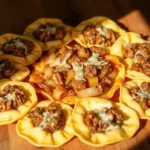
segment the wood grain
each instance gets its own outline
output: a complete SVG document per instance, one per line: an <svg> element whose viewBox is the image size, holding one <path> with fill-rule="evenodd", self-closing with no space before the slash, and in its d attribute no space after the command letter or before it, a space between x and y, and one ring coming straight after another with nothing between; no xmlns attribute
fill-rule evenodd
<svg viewBox="0 0 150 150"><path fill-rule="evenodd" d="M114 150L146 150L150 149L150 130L149 125L150 127L150 121L142 120L140 122L140 128L137 132L132 138L113 144L97 148L89 146L83 143L76 137L75 137L70 141L62 146L58 148L42 147L38 147L34 146L31 144L26 140L18 136L15 129L16 124L15 123L13 124L2 126L0 126L0 149L3 150Z"/></svg>

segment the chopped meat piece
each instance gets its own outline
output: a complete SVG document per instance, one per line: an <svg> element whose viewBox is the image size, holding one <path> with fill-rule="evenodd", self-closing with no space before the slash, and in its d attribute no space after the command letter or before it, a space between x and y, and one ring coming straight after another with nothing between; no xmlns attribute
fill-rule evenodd
<svg viewBox="0 0 150 150"><path fill-rule="evenodd" d="M59 56L61 61L65 61L64 60L69 52L71 56L72 52L73 54L73 50L66 47L63 47L59 52ZM70 57L67 57L68 60Z"/></svg>
<svg viewBox="0 0 150 150"><path fill-rule="evenodd" d="M66 33L66 32L63 26L58 27L56 28L55 39L58 40L62 40L64 37Z"/></svg>
<svg viewBox="0 0 150 150"><path fill-rule="evenodd" d="M100 72L99 77L101 79L102 79L113 71L113 69L111 65L110 64L108 65L104 65Z"/></svg>
<svg viewBox="0 0 150 150"><path fill-rule="evenodd" d="M75 96L76 94L74 90L73 89L69 89L68 92L67 96Z"/></svg>
<svg viewBox="0 0 150 150"><path fill-rule="evenodd" d="M106 39L102 36L100 34L96 34L95 36L95 40L94 44L103 44L103 46L108 46L107 45L106 43ZM105 45L105 44L106 44L106 45Z"/></svg>
<svg viewBox="0 0 150 150"><path fill-rule="evenodd" d="M125 48L123 49L123 53L124 57L129 58L133 58L138 47L139 46L135 43L131 43L133 44L127 44Z"/></svg>
<svg viewBox="0 0 150 150"><path fill-rule="evenodd" d="M51 40L51 36L49 32L41 31L39 31L38 35L39 33L38 38L38 40L44 42L44 43Z"/></svg>
<svg viewBox="0 0 150 150"><path fill-rule="evenodd" d="M143 68L142 73L143 71L146 75L150 77L150 66L146 65L144 65Z"/></svg>
<svg viewBox="0 0 150 150"><path fill-rule="evenodd" d="M141 54L137 54L136 57L136 64L143 65L147 62L146 61L145 57Z"/></svg>
<svg viewBox="0 0 150 150"><path fill-rule="evenodd" d="M95 67L91 65L87 65L85 68L85 77L89 78L87 77L93 77L97 75L97 71L96 67Z"/></svg>
<svg viewBox="0 0 150 150"><path fill-rule="evenodd" d="M96 37L95 38L97 31L95 30L95 26L93 25L88 25L88 27L87 25L83 31L83 34L85 38L85 39L88 43L93 44L95 43Z"/></svg>
<svg viewBox="0 0 150 150"><path fill-rule="evenodd" d="M123 50L123 53L124 57L129 58L133 58L135 53L134 50L130 49L131 48L127 48Z"/></svg>
<svg viewBox="0 0 150 150"><path fill-rule="evenodd" d="M78 56L74 55L71 59L71 63L78 62L76 63L81 63L82 61Z"/></svg>
<svg viewBox="0 0 150 150"><path fill-rule="evenodd" d="M112 86L112 82L109 78L105 77L101 80L101 83L104 85L106 85L110 87Z"/></svg>
<svg viewBox="0 0 150 150"><path fill-rule="evenodd" d="M103 94L109 91L113 84L113 80L112 82L109 78L105 77L104 77L98 85L97 87L100 93Z"/></svg>
<svg viewBox="0 0 150 150"><path fill-rule="evenodd" d="M86 81L81 80L77 80L73 79L72 81L72 85L73 89L79 91L84 89L88 86L86 86Z"/></svg>
<svg viewBox="0 0 150 150"><path fill-rule="evenodd" d="M64 85L65 80L64 82L63 77L61 74L62 73L58 73L58 72L52 75L54 76L52 78L54 82L58 85Z"/></svg>
<svg viewBox="0 0 150 150"><path fill-rule="evenodd" d="M97 87L100 94L103 94L103 88L101 83L99 83Z"/></svg>
<svg viewBox="0 0 150 150"><path fill-rule="evenodd" d="M93 52L101 54L99 55L103 57L106 55L106 49L101 47L92 47L89 49Z"/></svg>
<svg viewBox="0 0 150 150"><path fill-rule="evenodd" d="M136 64L132 66L131 69L132 70L138 71L139 72L143 72L143 70L141 66L142 65Z"/></svg>
<svg viewBox="0 0 150 150"><path fill-rule="evenodd" d="M137 86L133 86L132 88L131 86L130 93L133 94L137 94L137 93L139 89Z"/></svg>
<svg viewBox="0 0 150 150"><path fill-rule="evenodd" d="M144 90L142 91L149 92L150 94L150 83L146 82L142 82L144 83L141 83L140 87Z"/></svg>
<svg viewBox="0 0 150 150"><path fill-rule="evenodd" d="M8 78L13 75L16 71L16 69L12 66L10 61L4 60L0 60L0 79L7 78Z"/></svg>
<svg viewBox="0 0 150 150"><path fill-rule="evenodd" d="M75 54L75 50L76 51L79 57L82 58L88 58L90 54L90 53L88 48L84 48L84 47L78 44L74 44L73 49Z"/></svg>

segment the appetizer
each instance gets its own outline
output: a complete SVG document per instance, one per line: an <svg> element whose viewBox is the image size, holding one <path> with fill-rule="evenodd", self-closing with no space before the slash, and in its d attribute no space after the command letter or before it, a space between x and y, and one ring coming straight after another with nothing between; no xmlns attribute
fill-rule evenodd
<svg viewBox="0 0 150 150"><path fill-rule="evenodd" d="M126 69L126 77L130 79L135 79L150 80L150 64L149 66L150 60L150 43L141 38L141 36L135 33L130 32L126 34L118 39L117 41L113 46L110 52L110 54L119 56L125 65Z"/></svg>
<svg viewBox="0 0 150 150"><path fill-rule="evenodd" d="M86 144L93 146L98 147L117 142L125 139L130 138L135 134L139 127L139 120L137 115L135 111L121 103L115 103L103 98L93 97L94 98L90 97L86 98L83 98L78 101L75 106L72 117L71 122L75 132L75 134L80 140Z"/></svg>
<svg viewBox="0 0 150 150"><path fill-rule="evenodd" d="M26 115L29 110L36 104L37 100L37 96L35 91L33 87L28 83L16 81L3 80L5 81L0 81L0 125L8 124L12 123L16 121L25 115Z"/></svg>
<svg viewBox="0 0 150 150"><path fill-rule="evenodd" d="M124 65L120 63L117 57L109 55L108 56L104 48L97 47L85 48L80 45L76 43L70 46L66 46L59 50L58 53L51 53L49 57L47 56L40 61L33 65L34 69L29 78L29 82L33 84L36 90L46 96L47 98L55 100L63 101L63 98L70 96L88 97L89 96L99 96L103 97L108 98L112 97L114 93L120 86L124 79L125 74Z"/></svg>
<svg viewBox="0 0 150 150"><path fill-rule="evenodd" d="M0 80L4 79L8 79L16 81L21 81L27 77L29 75L30 71L27 67L21 64L14 61L13 61L6 59L1 59L0 57Z"/></svg>
<svg viewBox="0 0 150 150"><path fill-rule="evenodd" d="M121 84L120 93L120 102L124 103L126 105L136 111L139 117L139 118L144 119L150 119L150 81L145 80L132 80L127 82L122 85Z"/></svg>
<svg viewBox="0 0 150 150"><path fill-rule="evenodd" d="M43 18L39 19L34 22L27 27L24 32L24 35L32 38L33 39L41 46L42 50L50 50L50 51L55 48L59 48L69 43L72 39L72 27L65 24L59 19L49 18Z"/></svg>
<svg viewBox="0 0 150 150"><path fill-rule="evenodd" d="M31 39L27 37L20 35L12 34L8 33L0 36L0 58L3 58L13 60L22 64L25 65L33 64L42 54L42 51L40 46L35 42Z"/></svg>
<svg viewBox="0 0 150 150"><path fill-rule="evenodd" d="M18 135L24 138L34 145L36 146L40 146L57 147L62 145L69 141L74 136L74 132L70 121L72 113L72 108L68 105L60 103L57 103L53 101L48 100L44 100L39 103L24 117L20 119L17 123L16 128Z"/></svg>
<svg viewBox="0 0 150 150"><path fill-rule="evenodd" d="M73 29L73 39L82 45L82 46L87 47L95 46L102 47L111 47L118 38L119 36L124 34L125 32L124 30L120 28L117 24L108 18L104 17L94 17L87 20L83 21Z"/></svg>

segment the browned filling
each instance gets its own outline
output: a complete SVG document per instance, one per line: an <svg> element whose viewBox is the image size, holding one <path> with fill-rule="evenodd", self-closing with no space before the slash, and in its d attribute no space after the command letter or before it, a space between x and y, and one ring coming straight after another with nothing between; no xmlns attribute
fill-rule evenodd
<svg viewBox="0 0 150 150"><path fill-rule="evenodd" d="M148 76L150 76L150 44L148 43L141 43L143 44L137 43L134 43L130 44L126 45L126 46L123 51L123 53L124 57L129 58L133 58L134 60L134 64L131 69L139 72L142 72Z"/></svg>
<svg viewBox="0 0 150 150"><path fill-rule="evenodd" d="M101 25L97 24L98 25L88 25L84 28L83 33L85 39L87 43L92 44L92 45L95 44L101 45L105 47L111 46L116 40L119 36L120 35L111 29L107 28L106 28Z"/></svg>
<svg viewBox="0 0 150 150"><path fill-rule="evenodd" d="M6 60L0 60L0 79L7 78L8 78L14 74L17 70L13 67L10 61Z"/></svg>
<svg viewBox="0 0 150 150"><path fill-rule="evenodd" d="M61 40L65 37L66 33L66 32L63 26L57 26L53 24L47 23L45 24L40 25L40 26L33 34L34 37L40 41L45 42L56 40Z"/></svg>
<svg viewBox="0 0 150 150"><path fill-rule="evenodd" d="M92 134L96 133L105 132L118 128L122 125L123 119L121 115L121 114L118 113L115 109L115 108L111 107L113 108L107 108L101 111L90 111L86 113L88 114L86 114L84 119L85 123L91 131Z"/></svg>
<svg viewBox="0 0 150 150"><path fill-rule="evenodd" d="M143 82L139 87L137 86L130 87L132 88L129 90L131 97L132 95L133 100L134 100L139 103L144 111L150 108L150 83L146 82Z"/></svg>
<svg viewBox="0 0 150 150"><path fill-rule="evenodd" d="M7 42L3 45L2 44L1 51L5 54L11 54L15 56L24 57L31 53L31 50L32 52L34 46L33 42L29 41L30 40L25 40L18 38L14 39L13 39Z"/></svg>
<svg viewBox="0 0 150 150"><path fill-rule="evenodd" d="M43 79L40 74L39 79L40 83L37 83L40 88L44 89L44 91L48 91L52 93L54 93L53 92L57 86L61 87L61 91L59 94L59 99L61 99L65 97L66 96L71 96L76 95L76 92L78 92L87 88L93 87L97 88L101 95L107 92L113 86L115 79L117 75L117 70L112 63L106 60L105 57L106 54L105 49L101 48L93 47L89 49L83 48L82 46L75 44L72 49L65 48L58 52L57 59L53 64L47 64L47 66L45 69L45 74L43 74ZM52 69L52 73L50 75L49 67L53 68ZM59 65L58 63L54 63L59 61ZM45 75L46 73L46 77L45 79ZM38 78L37 75L36 78Z"/></svg>
<svg viewBox="0 0 150 150"><path fill-rule="evenodd" d="M60 104L54 102L50 103L47 107L37 107L28 114L28 116L32 121L33 125L36 127L40 127L47 132L53 133L54 132L63 128L65 124L65 118L66 120L64 113L64 111L62 109Z"/></svg>
<svg viewBox="0 0 150 150"><path fill-rule="evenodd" d="M1 113L3 111L11 110L12 109L16 109L20 106L24 104L26 101L26 97L24 92L16 85L7 85L7 86L3 88L0 92L0 109Z"/></svg>

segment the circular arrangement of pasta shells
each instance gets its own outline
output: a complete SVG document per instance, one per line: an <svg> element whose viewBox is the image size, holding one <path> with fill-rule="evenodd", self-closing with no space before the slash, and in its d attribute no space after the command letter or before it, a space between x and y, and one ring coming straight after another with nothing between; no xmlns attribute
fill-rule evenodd
<svg viewBox="0 0 150 150"><path fill-rule="evenodd" d="M43 147L58 147L69 141L75 136L79 138L84 143L91 146L99 147L121 141L125 139L132 138L138 130L140 126L139 119L150 119L150 103L145 111L139 102L134 99L130 92L130 88L137 86L139 87L143 82L150 83L150 75L132 69L135 62L134 57L125 58L123 50L127 44L135 44L150 43L142 38L139 34L132 32L127 32L109 18L101 16L97 16L83 21L75 27L72 27L64 23L60 19L52 18L42 18L35 21L28 26L26 28L23 35L8 33L0 36L0 93L2 93L3 88L8 85L15 85L20 87L24 92L27 99L26 103L20 106L16 109L12 108L6 111L2 111L5 106L4 101L9 101L13 95L8 95L4 97L0 95L0 125L5 125L16 122L16 130L18 135L36 146ZM79 62L82 60L88 60L91 52L87 51L93 47L105 50L105 59L110 62L117 71L113 75L113 84L109 90L103 94L99 94L98 88L99 84L99 79L98 75L87 83L90 85L85 91L79 88L83 85L75 85L80 89L78 92L74 91L71 84L77 75L83 78L84 74L82 71L84 70L83 66L77 66L77 63L71 66L67 58L73 58L72 53L77 43L79 47L76 58L72 59L72 62ZM45 131L40 127L34 127L31 120L27 114L37 107L45 107L53 102L59 103L65 111L66 119L66 123L63 129L59 129L53 133L49 133ZM122 123L119 127L104 132L92 133L85 121L85 115L90 111L100 110L100 108L106 105L106 109L108 104L115 108L121 114L123 119ZM63 27L66 33L62 40L50 40L46 42L43 42L36 39L33 34L41 25L45 25L46 23ZM108 47L101 44L94 44L88 43L83 33L85 28L88 26L93 28L97 25L105 29L98 29L98 31L104 41L107 31L109 31L109 36L115 39L108 39L113 41ZM20 57L12 54L9 49L9 42L14 39L18 39L30 41L34 45L30 53ZM5 67L4 60L6 60L10 63L12 68L15 68L15 73L9 76L3 77ZM94 55L88 63L91 65L97 65L99 55ZM150 91L143 91L137 96L142 95L142 100L146 98L150 100ZM60 78L59 74L53 75L58 70L63 74L63 70L67 68L67 77L61 76ZM6 53L1 49L5 44L8 49ZM22 43L17 43L19 48L25 50ZM47 35L51 34L50 29L47 29ZM146 60L150 60L150 56L148 55ZM118 93L115 99L114 99L115 93ZM108 71L104 76L109 75ZM78 59L80 55L83 59ZM7 67L8 71L12 70ZM106 87L107 87L107 83L104 82ZM42 98L42 99L38 97L39 94ZM115 38L113 34L117 35ZM66 88L68 90L66 95ZM90 93L95 92L93 95ZM53 78L55 80L49 80ZM96 67L101 67L100 65ZM80 79L77 80L84 81Z"/></svg>

